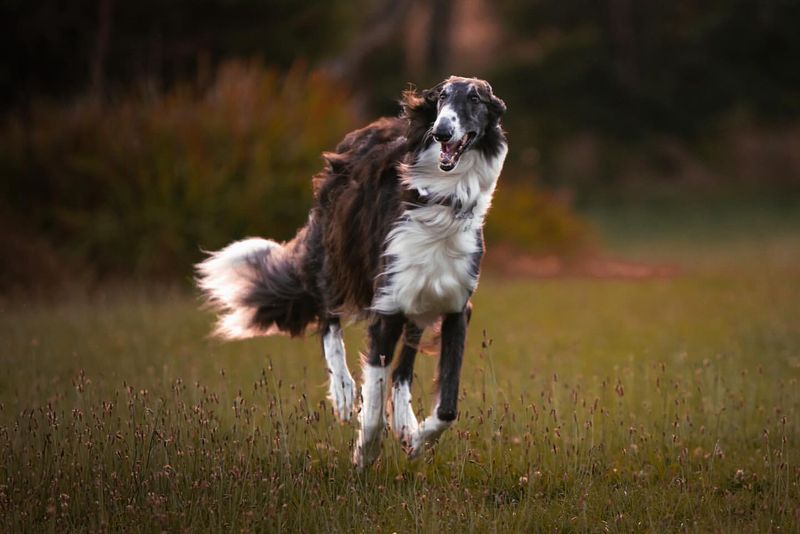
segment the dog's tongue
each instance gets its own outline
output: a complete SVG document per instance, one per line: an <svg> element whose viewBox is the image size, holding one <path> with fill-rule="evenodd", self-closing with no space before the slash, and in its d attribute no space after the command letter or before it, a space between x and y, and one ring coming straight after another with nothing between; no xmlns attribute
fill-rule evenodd
<svg viewBox="0 0 800 534"><path fill-rule="evenodd" d="M451 168L455 165L456 146L455 144L447 143L441 143L440 166L444 168Z"/></svg>

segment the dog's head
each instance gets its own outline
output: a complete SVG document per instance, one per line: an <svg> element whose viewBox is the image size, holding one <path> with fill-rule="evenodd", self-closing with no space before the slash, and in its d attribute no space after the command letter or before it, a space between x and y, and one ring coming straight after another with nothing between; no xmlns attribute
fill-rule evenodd
<svg viewBox="0 0 800 534"><path fill-rule="evenodd" d="M449 172L455 168L461 156L468 151L496 141L501 132L499 125L500 118L506 110L506 105L501 99L495 96L489 83L481 79L452 76L433 88L422 91L421 97L406 94L404 105L407 115L412 122L412 131L416 120L420 127L424 122L425 134L430 136L440 146L439 167L442 171Z"/></svg>

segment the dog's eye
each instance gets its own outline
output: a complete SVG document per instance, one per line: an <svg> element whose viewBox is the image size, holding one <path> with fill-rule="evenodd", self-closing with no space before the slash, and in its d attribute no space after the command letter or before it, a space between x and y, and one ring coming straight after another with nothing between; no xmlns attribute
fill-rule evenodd
<svg viewBox="0 0 800 534"><path fill-rule="evenodd" d="M447 98L447 93L445 92L441 92L439 96L439 99L443 101L444 100Z"/></svg>
<svg viewBox="0 0 800 534"><path fill-rule="evenodd" d="M479 103L480 101L480 99L478 95L471 95L470 98L471 102L475 103Z"/></svg>

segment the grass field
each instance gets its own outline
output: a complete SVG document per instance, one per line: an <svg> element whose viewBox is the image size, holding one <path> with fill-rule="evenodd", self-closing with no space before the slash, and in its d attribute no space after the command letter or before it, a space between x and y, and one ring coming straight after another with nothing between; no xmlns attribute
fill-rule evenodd
<svg viewBox="0 0 800 534"><path fill-rule="evenodd" d="M197 311L194 297L178 292L128 291L52 304L3 302L0 327L0 526L4 532L81 530L192 531L499 531L799 531L800 522L800 229L793 220L761 233L757 224L740 224L730 232L708 234L685 228L648 234L637 225L600 221L611 232L610 247L623 255L678 263L682 273L674 278L638 281L577 279L507 280L485 277L478 292L464 366L459 420L434 450L415 462L408 461L395 440L387 439L378 465L358 475L349 464L355 426L337 424L324 397L326 376L316 340L264 339L226 344L207 339L211 316ZM421 357L414 388L418 413L428 411L435 358ZM363 330L355 325L347 331L350 367L356 371Z"/></svg>

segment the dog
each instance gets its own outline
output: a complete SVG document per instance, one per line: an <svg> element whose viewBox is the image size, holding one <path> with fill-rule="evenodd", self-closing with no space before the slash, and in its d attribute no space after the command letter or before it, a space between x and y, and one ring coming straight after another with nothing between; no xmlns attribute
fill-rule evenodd
<svg viewBox="0 0 800 534"><path fill-rule="evenodd" d="M452 76L428 90L406 89L400 101L402 111L398 117L383 118L348 134L333 152L323 153L325 169L313 178L314 204L307 221L292 240L282 244L269 240L250 237L211 254L196 266L198 287L220 315L215 334L230 339L282 333L301 337L312 324L319 333L329 376L329 397L338 420L346 422L353 416L356 403L356 384L348 368L342 334L343 320L368 319L368 349L362 356L362 382L360 392L359 429L353 452L353 463L362 470L379 457L388 408L390 427L412 459L437 440L456 418L459 383L467 326L472 311L471 297L477 286L484 248L483 225L509 147L501 121L507 105L495 95L489 83L480 79ZM424 329L440 321L441 343L437 382L439 391L431 414L419 424L413 410L411 390L414 361ZM402 336L402 346L392 371L395 352Z"/></svg>

